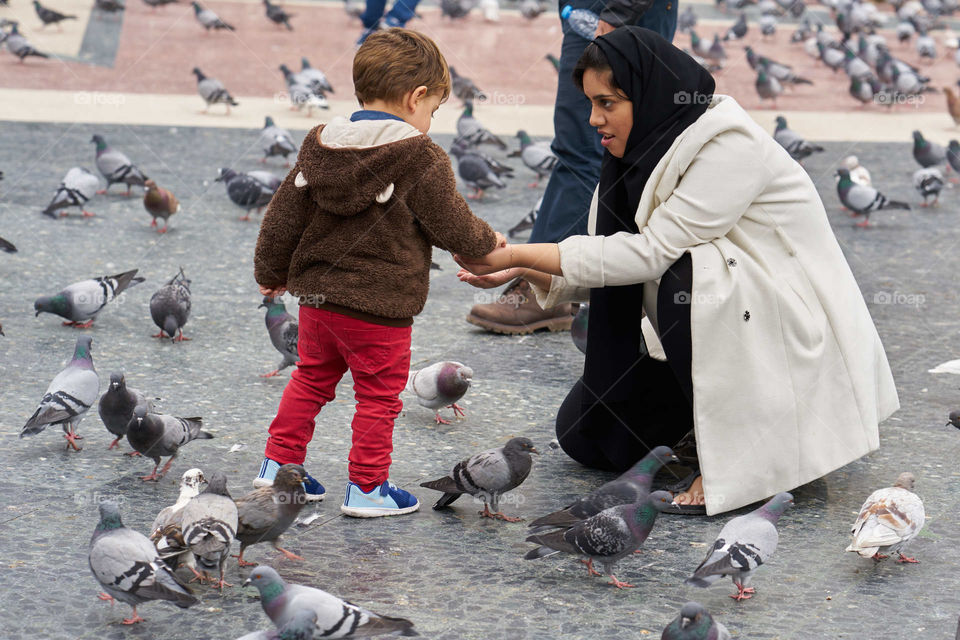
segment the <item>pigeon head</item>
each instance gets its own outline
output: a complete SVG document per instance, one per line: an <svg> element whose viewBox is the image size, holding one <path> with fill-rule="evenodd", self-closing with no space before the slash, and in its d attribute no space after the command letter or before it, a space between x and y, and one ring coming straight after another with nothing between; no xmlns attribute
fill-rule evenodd
<svg viewBox="0 0 960 640"><path fill-rule="evenodd" d="M843 162L845 168L849 171L856 169L859 165L858 157L851 155L845 158Z"/></svg>
<svg viewBox="0 0 960 640"><path fill-rule="evenodd" d="M277 572L269 566L259 565L252 570L248 578L244 581L243 586L251 585L257 588L260 593L262 606L266 609L277 598L283 595L286 586L284 582Z"/></svg>
<svg viewBox="0 0 960 640"><path fill-rule="evenodd" d="M651 527L657 516L660 512L672 511L676 508L673 502L673 495L666 491L657 491L650 493L645 501L632 505L635 509L633 520L633 525Z"/></svg>
<svg viewBox="0 0 960 640"><path fill-rule="evenodd" d="M298 487L305 479L307 474L303 466L296 464L284 464L277 472L272 486L276 489L287 491Z"/></svg>
<svg viewBox="0 0 960 640"><path fill-rule="evenodd" d="M310 63L308 59L305 57L301 57L301 63L302 69L308 69L312 68Z"/></svg>
<svg viewBox="0 0 960 640"><path fill-rule="evenodd" d="M97 530L101 531L115 529L123 527L118 502L111 500L104 500L99 503L99 508L100 520L97 526Z"/></svg>
<svg viewBox="0 0 960 640"><path fill-rule="evenodd" d="M144 183L144 187L150 192L157 191L158 188L154 180L150 179L146 179Z"/></svg>
<svg viewBox="0 0 960 640"><path fill-rule="evenodd" d="M912 492L915 482L915 478L913 474L909 472L902 472L898 477L896 482L893 486L902 488Z"/></svg>
<svg viewBox="0 0 960 640"><path fill-rule="evenodd" d="M630 476L647 476L652 478L661 467L668 462L678 462L679 460L671 448L666 446L658 446L647 454L630 469Z"/></svg>
<svg viewBox="0 0 960 640"><path fill-rule="evenodd" d="M110 380L110 391L119 391L125 389L125 379L123 373L111 373Z"/></svg>
<svg viewBox="0 0 960 640"><path fill-rule="evenodd" d="M779 518L788 508L794 504L794 500L792 494L783 491L775 496L758 510L760 516L770 521L775 523Z"/></svg>
<svg viewBox="0 0 960 640"><path fill-rule="evenodd" d="M776 129L781 130L787 128L787 123L785 117L781 116L777 116L776 121Z"/></svg>
<svg viewBox="0 0 960 640"><path fill-rule="evenodd" d="M200 13L203 9L199 3L195 1L194 0L191 4L195 12L196 13Z"/></svg>
<svg viewBox="0 0 960 640"><path fill-rule="evenodd" d="M960 143L956 140L950 140L948 144L948 149L953 152L955 152L960 151Z"/></svg>
<svg viewBox="0 0 960 640"><path fill-rule="evenodd" d="M520 141L521 145L528 144L532 141L528 133L524 130L518 130L516 136Z"/></svg>
<svg viewBox="0 0 960 640"><path fill-rule="evenodd" d="M851 182L850 173L848 169L842 167L837 169L836 175L841 183Z"/></svg>
<svg viewBox="0 0 960 640"><path fill-rule="evenodd" d="M680 625L682 629L687 629L698 625L705 616L704 615L706 612L703 606L695 602L687 602L682 608L680 612Z"/></svg>
<svg viewBox="0 0 960 640"><path fill-rule="evenodd" d="M949 419L948 426L951 425L959 429L960 429L960 411L951 411L948 417Z"/></svg>
<svg viewBox="0 0 960 640"><path fill-rule="evenodd" d="M216 471L211 474L207 480L207 486L203 492L226 496L230 497L227 488L227 478L222 472Z"/></svg>
<svg viewBox="0 0 960 640"><path fill-rule="evenodd" d="M180 483L181 489L189 487L189 488L194 489L195 493L199 493L201 485L207 482L201 469L193 468L183 473Z"/></svg>
<svg viewBox="0 0 960 640"><path fill-rule="evenodd" d="M34 301L35 315L36 316L43 312L50 313L63 317L67 317L69 313L69 303L66 297L62 294L58 294L53 296L42 296Z"/></svg>
<svg viewBox="0 0 960 640"><path fill-rule="evenodd" d="M147 409L146 405L141 405L135 406L133 414L133 418L136 422L138 427L141 425L147 414Z"/></svg>
<svg viewBox="0 0 960 640"><path fill-rule="evenodd" d="M174 340L179 329L179 323L174 315L170 314L164 318L163 327L163 331L173 340Z"/></svg>
<svg viewBox="0 0 960 640"><path fill-rule="evenodd" d="M464 103L464 110L461 116L472 117L473 113L473 102L470 100L466 100Z"/></svg>
<svg viewBox="0 0 960 640"><path fill-rule="evenodd" d="M461 397L469 387L473 372L471 368L454 363L446 363L441 369L437 377L437 388L440 394L449 397Z"/></svg>
<svg viewBox="0 0 960 640"><path fill-rule="evenodd" d="M193 67L192 72L196 77L198 81L203 81L206 77L198 67Z"/></svg>
<svg viewBox="0 0 960 640"><path fill-rule="evenodd" d="M924 138L922 134L919 130L914 130L912 133L913 139L916 144L921 144L924 142Z"/></svg>
<svg viewBox="0 0 960 640"><path fill-rule="evenodd" d="M275 126L275 123L271 116L266 116L265 119L265 123L264 128Z"/></svg>
<svg viewBox="0 0 960 640"><path fill-rule="evenodd" d="M293 73L286 64L282 64L279 66L279 70L283 73L284 77L289 79L293 74Z"/></svg>
<svg viewBox="0 0 960 640"><path fill-rule="evenodd" d="M96 143L97 153L101 152L107 148L107 145L104 138L100 134L96 134L91 137L91 142Z"/></svg>
<svg viewBox="0 0 960 640"><path fill-rule="evenodd" d="M218 171L218 177L214 180L219 182L222 181L227 182L235 176L237 175L236 172L229 168L220 168Z"/></svg>
<svg viewBox="0 0 960 640"><path fill-rule="evenodd" d="M532 441L525 437L517 437L508 441L504 447L504 452L517 454L526 453L526 454L533 453L539 455L540 452L536 449Z"/></svg>
<svg viewBox="0 0 960 640"><path fill-rule="evenodd" d="M277 307L284 308L284 306L279 296L276 298L268 296L264 296L262 301L258 308L268 308L268 316L276 313Z"/></svg>

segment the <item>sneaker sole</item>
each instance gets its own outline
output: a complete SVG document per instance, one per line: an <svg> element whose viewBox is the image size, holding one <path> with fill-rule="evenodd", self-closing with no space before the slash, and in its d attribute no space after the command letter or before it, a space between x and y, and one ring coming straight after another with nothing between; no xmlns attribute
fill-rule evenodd
<svg viewBox="0 0 960 640"><path fill-rule="evenodd" d="M252 483L254 488L258 488L271 487L273 483L272 481L261 478L255 478ZM325 494L311 494L307 493L305 498L307 502L316 502L323 501L325 497Z"/></svg>
<svg viewBox="0 0 960 640"><path fill-rule="evenodd" d="M508 325L480 318L469 313L466 317L467 322L485 329L492 332L504 335L523 335L530 334L542 329L546 329L552 332L556 332L569 331L573 321L573 316L565 317L557 317L536 322L531 324L517 325Z"/></svg>
<svg viewBox="0 0 960 640"><path fill-rule="evenodd" d="M341 505L340 509L342 513L350 517L363 518L370 518L394 516L408 514L419 510L420 505L419 501L416 505L409 507L400 509L382 508L353 508Z"/></svg>

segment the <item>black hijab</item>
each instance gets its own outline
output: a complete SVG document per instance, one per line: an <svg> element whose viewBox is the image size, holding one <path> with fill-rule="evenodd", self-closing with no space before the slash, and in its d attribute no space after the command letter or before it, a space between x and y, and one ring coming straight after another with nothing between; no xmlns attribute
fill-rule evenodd
<svg viewBox="0 0 960 640"><path fill-rule="evenodd" d="M652 171L680 133L705 113L715 88L714 79L701 65L653 31L628 25L594 40L611 66L614 82L633 103L633 123L622 159L604 152L599 185L599 200L596 221L596 234L607 236L623 231L639 233L635 217L643 189ZM642 381L636 379L637 362L646 351L640 325L643 283L632 285L591 289L587 347L583 379L586 390L583 401L588 406L602 400L606 405L626 401Z"/></svg>

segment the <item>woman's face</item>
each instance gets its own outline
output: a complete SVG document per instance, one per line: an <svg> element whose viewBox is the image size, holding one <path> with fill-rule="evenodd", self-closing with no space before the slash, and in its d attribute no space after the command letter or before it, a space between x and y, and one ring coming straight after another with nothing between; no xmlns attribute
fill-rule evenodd
<svg viewBox="0 0 960 640"><path fill-rule="evenodd" d="M591 102L592 106L589 124L595 127L603 137L600 143L615 157L622 159L633 122L633 106L631 101L623 96L621 92L609 84L612 74L608 71L602 73L592 69L586 69L583 76L583 91Z"/></svg>

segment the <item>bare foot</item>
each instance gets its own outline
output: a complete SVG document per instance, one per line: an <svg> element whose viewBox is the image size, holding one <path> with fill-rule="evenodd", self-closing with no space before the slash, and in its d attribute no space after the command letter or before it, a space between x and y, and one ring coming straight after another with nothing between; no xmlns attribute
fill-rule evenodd
<svg viewBox="0 0 960 640"><path fill-rule="evenodd" d="M675 504L688 505L701 505L705 504L705 498L703 492L702 481L702 477L698 476L693 482L687 491L677 494L674 499Z"/></svg>

